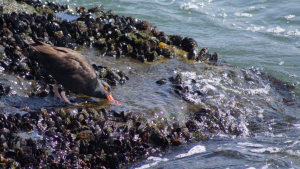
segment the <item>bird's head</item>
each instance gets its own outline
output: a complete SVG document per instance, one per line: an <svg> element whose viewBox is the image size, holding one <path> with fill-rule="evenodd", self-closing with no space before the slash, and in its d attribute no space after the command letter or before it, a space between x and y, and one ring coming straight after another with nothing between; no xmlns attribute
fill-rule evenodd
<svg viewBox="0 0 300 169"><path fill-rule="evenodd" d="M97 86L92 95L92 97L103 98L105 98L119 105L120 105L122 104L115 100L114 100L111 94L111 88L109 84L102 80L98 79L97 80Z"/></svg>
<svg viewBox="0 0 300 169"><path fill-rule="evenodd" d="M102 80L98 79L97 80L97 85L92 95L93 97L102 98L106 98L107 100L109 94L111 97L111 88L109 84Z"/></svg>

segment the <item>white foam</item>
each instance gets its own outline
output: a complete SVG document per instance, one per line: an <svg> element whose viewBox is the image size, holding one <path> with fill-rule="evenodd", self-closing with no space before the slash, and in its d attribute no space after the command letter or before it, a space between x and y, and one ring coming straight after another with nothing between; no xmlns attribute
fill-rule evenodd
<svg viewBox="0 0 300 169"><path fill-rule="evenodd" d="M288 140L283 142L286 143L284 144L291 143L293 142L293 140Z"/></svg>
<svg viewBox="0 0 300 169"><path fill-rule="evenodd" d="M193 78L191 79L196 78L196 72L181 72L181 77L184 77Z"/></svg>
<svg viewBox="0 0 300 169"><path fill-rule="evenodd" d="M252 17L252 14L246 13L234 13L235 16L246 17Z"/></svg>
<svg viewBox="0 0 300 169"><path fill-rule="evenodd" d="M151 156L150 155L147 159L147 160L158 161L168 161L168 159L167 158L163 158Z"/></svg>
<svg viewBox="0 0 300 169"><path fill-rule="evenodd" d="M283 65L284 63L284 61L280 61L279 64L279 65Z"/></svg>
<svg viewBox="0 0 300 169"><path fill-rule="evenodd" d="M271 28L267 29L267 32L272 33L278 33L286 31L285 30L285 29L278 26L274 28Z"/></svg>
<svg viewBox="0 0 300 169"><path fill-rule="evenodd" d="M144 169L156 166L158 163L162 161L163 162L169 161L169 159L165 158L156 157L152 156L149 156L147 159L147 161L155 161L152 163L143 165L139 167L134 168L137 169Z"/></svg>
<svg viewBox="0 0 300 169"><path fill-rule="evenodd" d="M202 153L207 151L206 150L205 146L198 145L192 148L186 153L180 154L174 157L177 158L181 158L189 156L196 154Z"/></svg>
<svg viewBox="0 0 300 169"><path fill-rule="evenodd" d="M300 150L286 150L286 153L290 155L297 156L299 157L300 155Z"/></svg>
<svg viewBox="0 0 300 169"><path fill-rule="evenodd" d="M300 124L294 124L294 126L299 129L300 129Z"/></svg>
<svg viewBox="0 0 300 169"><path fill-rule="evenodd" d="M281 148L273 147L268 147L268 148L254 149L249 151L256 153L266 153L264 152L275 153L280 152L282 149Z"/></svg>
<svg viewBox="0 0 300 169"><path fill-rule="evenodd" d="M264 27L262 26L258 27L254 26L253 27L249 27L245 30L253 31L254 32L262 30L260 29L264 29Z"/></svg>
<svg viewBox="0 0 300 169"><path fill-rule="evenodd" d="M204 7L206 5L203 3L197 3L198 6Z"/></svg>
<svg viewBox="0 0 300 169"><path fill-rule="evenodd" d="M263 145L259 144L255 144L247 142L242 142L237 144L242 145L249 147L263 147Z"/></svg>
<svg viewBox="0 0 300 169"><path fill-rule="evenodd" d="M296 15L288 15L283 17L286 18L284 19L290 20L296 17L294 16Z"/></svg>
<svg viewBox="0 0 300 169"><path fill-rule="evenodd" d="M193 9L197 9L200 7L196 4L195 4L188 2L190 3L184 3L184 4L180 6L180 8L186 10Z"/></svg>
<svg viewBox="0 0 300 169"><path fill-rule="evenodd" d="M299 36L300 34L300 32L296 29L294 30L289 31L284 35L289 36Z"/></svg>
<svg viewBox="0 0 300 169"><path fill-rule="evenodd" d="M224 18L228 16L226 13L222 13L224 14L221 14L217 15Z"/></svg>

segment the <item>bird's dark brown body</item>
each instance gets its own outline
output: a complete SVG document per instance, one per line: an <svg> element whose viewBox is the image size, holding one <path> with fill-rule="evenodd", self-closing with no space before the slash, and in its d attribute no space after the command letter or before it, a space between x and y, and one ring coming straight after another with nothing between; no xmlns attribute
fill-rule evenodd
<svg viewBox="0 0 300 169"><path fill-rule="evenodd" d="M105 82L97 78L96 72L92 66L89 62L84 56L77 52L71 49L62 47L56 47L36 40L34 41L24 41L29 45L36 51L43 65L46 69L58 83L64 86L64 88L68 89L75 92L79 92L86 95L101 98L112 98L110 92L110 86ZM63 98L66 102L70 103L68 100L66 101L62 95ZM57 94L58 92L54 92Z"/></svg>

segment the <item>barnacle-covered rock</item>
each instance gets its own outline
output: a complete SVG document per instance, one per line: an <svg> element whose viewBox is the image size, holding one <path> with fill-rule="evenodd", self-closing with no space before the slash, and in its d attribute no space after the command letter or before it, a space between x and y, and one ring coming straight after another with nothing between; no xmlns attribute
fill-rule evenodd
<svg viewBox="0 0 300 169"><path fill-rule="evenodd" d="M210 58L209 49L207 48L202 48L199 53L198 56L198 58L197 59L201 61L203 61L209 58Z"/></svg>
<svg viewBox="0 0 300 169"><path fill-rule="evenodd" d="M198 47L197 43L193 38L189 37L186 37L182 40L181 45L183 49L184 50L188 52L190 52L194 47Z"/></svg>
<svg viewBox="0 0 300 169"><path fill-rule="evenodd" d="M197 47L193 47L188 54L187 58L190 60L197 60L198 58L199 49Z"/></svg>
<svg viewBox="0 0 300 169"><path fill-rule="evenodd" d="M170 35L170 41L173 43L171 44L179 47L181 47L182 41L183 39L181 35Z"/></svg>
<svg viewBox="0 0 300 169"><path fill-rule="evenodd" d="M215 53L212 53L214 54L209 57L209 61L214 61L214 62L218 61L219 56L218 55L215 51Z"/></svg>
<svg viewBox="0 0 300 169"><path fill-rule="evenodd" d="M158 59L159 58L157 52L155 51L147 51L145 55L145 56L147 59L147 61L152 62Z"/></svg>

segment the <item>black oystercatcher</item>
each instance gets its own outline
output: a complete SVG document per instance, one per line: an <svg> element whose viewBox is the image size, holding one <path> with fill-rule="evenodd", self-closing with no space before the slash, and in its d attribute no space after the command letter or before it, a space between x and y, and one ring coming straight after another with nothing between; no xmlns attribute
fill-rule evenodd
<svg viewBox="0 0 300 169"><path fill-rule="evenodd" d="M53 88L57 97L64 100L65 102L70 103L65 94L65 91L62 91L59 95L58 88L58 84L61 84L65 88L75 92L79 92L86 95L99 98L105 98L118 104L120 103L112 98L111 93L111 89L110 85L103 81L98 78L94 69L87 59L79 53L71 49L63 47L56 47L37 40L25 40L24 42L33 48L37 53L40 58L40 60L46 69L52 76L56 81L56 82Z"/></svg>

